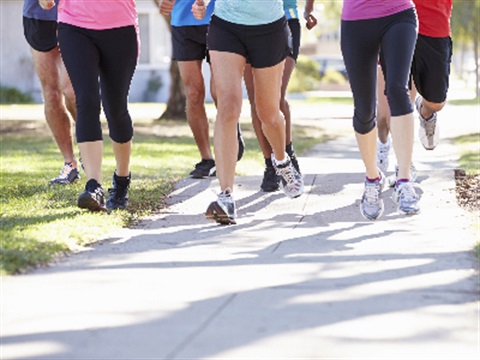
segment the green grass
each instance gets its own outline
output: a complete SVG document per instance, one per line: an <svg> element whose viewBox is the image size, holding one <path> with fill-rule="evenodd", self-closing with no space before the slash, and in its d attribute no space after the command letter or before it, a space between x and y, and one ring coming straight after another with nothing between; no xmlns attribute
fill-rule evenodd
<svg viewBox="0 0 480 360"><path fill-rule="evenodd" d="M457 137L454 140L455 144L460 147L460 158L459 160L460 168L466 171L467 174L471 175L480 174L480 133L476 133Z"/></svg>
<svg viewBox="0 0 480 360"><path fill-rule="evenodd" d="M473 98L471 99L462 99L448 100L448 103L452 105L456 105L463 106L463 105L468 106L478 106L480 103L480 99L478 98Z"/></svg>
<svg viewBox="0 0 480 360"><path fill-rule="evenodd" d="M12 132L12 128L20 126L3 120L1 137L0 190L0 274L20 273L49 263L57 257L102 239L114 230L134 224L140 218L159 211L164 205L164 200L176 181L186 176L200 159L189 129L185 122L165 121L157 122L136 122L136 133L133 144L131 165L132 181L128 210L105 213L93 213L76 208L76 200L85 183L85 174L81 172L82 180L70 186L49 186L48 181L57 174L61 166L61 158L57 148L45 127L38 129L39 121L31 123L38 127L28 131ZM244 158L237 164L237 175L262 174L264 163L250 123L242 124L243 133L246 143ZM294 130L295 149L299 155L327 137L316 129L296 126ZM104 187L108 189L115 166L111 144L105 135L103 173Z"/></svg>

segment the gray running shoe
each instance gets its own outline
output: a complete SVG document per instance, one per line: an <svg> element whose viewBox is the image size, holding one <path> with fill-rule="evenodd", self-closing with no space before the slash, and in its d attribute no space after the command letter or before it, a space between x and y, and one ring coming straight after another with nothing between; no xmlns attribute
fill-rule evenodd
<svg viewBox="0 0 480 360"><path fill-rule="evenodd" d="M425 149L429 150L433 150L438 144L439 140L439 127L437 124L437 114L434 112L430 120L424 119L420 113L420 109L423 98L420 95L415 102L416 108L419 115L420 124L419 131L419 137L421 142Z"/></svg>
<svg viewBox="0 0 480 360"><path fill-rule="evenodd" d="M419 203L419 197L416 193L414 187L414 183L411 181L401 183L395 188L394 199L398 206L398 211L403 214L408 215L412 215L416 214L420 212Z"/></svg>
<svg viewBox="0 0 480 360"><path fill-rule="evenodd" d="M104 191L101 185L94 179L90 179L85 186L85 191L80 194L78 198L78 207L81 208L87 209L91 211L106 211L105 200L105 196Z"/></svg>
<svg viewBox="0 0 480 360"><path fill-rule="evenodd" d="M227 189L218 195L218 199L210 204L207 209L205 214L207 219L215 221L220 224L225 225L236 224L236 210L235 203L231 194L230 189Z"/></svg>
<svg viewBox="0 0 480 360"><path fill-rule="evenodd" d="M387 172L389 163L389 154L391 146L390 138L388 138L386 143L385 144L378 140L377 145L377 166L383 173Z"/></svg>
<svg viewBox="0 0 480 360"><path fill-rule="evenodd" d="M295 198L300 196L304 190L304 183L303 178L295 168L289 158L284 164L280 165L277 164L273 156L272 155L272 160L277 174L280 178L280 183L282 190L284 194L291 198Z"/></svg>
<svg viewBox="0 0 480 360"><path fill-rule="evenodd" d="M395 171L388 179L388 183L389 187L394 187L396 184L397 179L398 181L398 172L399 168L397 163L395 167ZM413 163L412 163L410 167L410 181L415 182L416 182L417 178L417 171Z"/></svg>
<svg viewBox="0 0 480 360"><path fill-rule="evenodd" d="M363 217L368 220L375 220L379 218L383 213L384 209L384 205L382 197L382 192L384 184L384 175L380 170L380 179L373 182L366 180L364 184L365 186L363 195L361 201L360 207L360 211Z"/></svg>
<svg viewBox="0 0 480 360"><path fill-rule="evenodd" d="M50 180L49 183L50 185L54 184L58 184L65 185L71 184L80 179L78 168L74 167L73 163L66 163L63 167L60 173L57 177Z"/></svg>

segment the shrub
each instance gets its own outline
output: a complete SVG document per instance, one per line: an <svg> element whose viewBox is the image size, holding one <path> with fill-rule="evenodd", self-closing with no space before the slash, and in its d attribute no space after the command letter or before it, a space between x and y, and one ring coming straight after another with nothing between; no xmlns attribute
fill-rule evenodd
<svg viewBox="0 0 480 360"><path fill-rule="evenodd" d="M12 87L0 86L0 104L27 104L34 103L34 99L30 95L23 93L17 89Z"/></svg>
<svg viewBox="0 0 480 360"><path fill-rule="evenodd" d="M308 57L304 55L299 55L296 66L291 77L288 88L288 92L302 92L314 90L318 88L319 78L320 80L319 71L319 67L318 63Z"/></svg>

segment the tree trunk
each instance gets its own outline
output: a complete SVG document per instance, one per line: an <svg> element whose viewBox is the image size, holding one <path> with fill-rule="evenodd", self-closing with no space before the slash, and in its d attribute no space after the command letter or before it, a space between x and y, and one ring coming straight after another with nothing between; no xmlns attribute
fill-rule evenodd
<svg viewBox="0 0 480 360"><path fill-rule="evenodd" d="M170 73L171 81L169 99L167 103L167 106L164 112L159 118L160 119L182 120L186 119L186 115L185 111L186 105L186 99L183 84L180 75L177 62L172 60L170 67ZM171 32L170 16L164 16L165 20L167 23Z"/></svg>

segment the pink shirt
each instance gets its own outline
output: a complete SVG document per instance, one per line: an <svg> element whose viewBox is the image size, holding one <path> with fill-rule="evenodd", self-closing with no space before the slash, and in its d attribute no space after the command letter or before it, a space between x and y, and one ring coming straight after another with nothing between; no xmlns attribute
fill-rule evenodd
<svg viewBox="0 0 480 360"><path fill-rule="evenodd" d="M134 25L137 26L137 14L135 0L60 0L58 3L58 21L71 25L83 28L95 30L102 30L122 27Z"/></svg>
<svg viewBox="0 0 480 360"><path fill-rule="evenodd" d="M384 17L395 14L414 7L412 0L344 0L342 15L342 20L350 21L372 19Z"/></svg>

